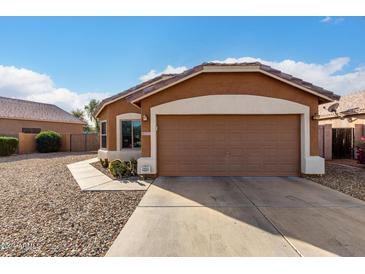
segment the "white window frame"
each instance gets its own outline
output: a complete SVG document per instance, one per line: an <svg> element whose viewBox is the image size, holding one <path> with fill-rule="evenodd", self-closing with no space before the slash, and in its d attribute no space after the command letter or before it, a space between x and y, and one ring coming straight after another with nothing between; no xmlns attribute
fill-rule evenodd
<svg viewBox="0 0 365 274"><path fill-rule="evenodd" d="M134 147L134 143L133 132L134 132L133 127L133 121L137 121L141 123L141 127L142 125L141 120L139 119L121 119L120 118L119 123L127 122L131 122L131 134L132 146L131 148L127 147L122 147L122 138L120 140L120 144L119 145L121 150L128 149L139 150L142 148L140 147ZM121 125L120 127L120 134L121 138L123 135L123 131ZM140 137L142 138L142 136ZM142 141L142 139L140 140ZM142 133L142 130L141 131Z"/></svg>
<svg viewBox="0 0 365 274"><path fill-rule="evenodd" d="M122 135L121 122L124 121L140 121L141 123L141 114L139 113L123 113L125 114L121 114L116 117L116 127L117 145L117 149L118 151L127 150L141 150L141 146L140 148L122 148ZM132 147L133 145L133 126L132 128ZM142 131L141 134L142 136Z"/></svg>
<svg viewBox="0 0 365 274"><path fill-rule="evenodd" d="M100 149L107 149L108 143L107 137L108 129L108 125L107 120L101 120L100 122L99 120L100 134ZM106 147L102 147L102 137L105 136L106 138ZM105 123L105 134L102 133L102 123Z"/></svg>

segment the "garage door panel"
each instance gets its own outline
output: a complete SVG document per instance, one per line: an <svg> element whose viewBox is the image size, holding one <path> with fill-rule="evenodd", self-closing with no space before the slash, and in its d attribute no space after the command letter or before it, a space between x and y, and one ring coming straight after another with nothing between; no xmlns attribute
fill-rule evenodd
<svg viewBox="0 0 365 274"><path fill-rule="evenodd" d="M290 176L299 175L300 157L300 122L299 115L164 115L157 117L158 128L157 137L157 167L159 175L170 176Z"/></svg>

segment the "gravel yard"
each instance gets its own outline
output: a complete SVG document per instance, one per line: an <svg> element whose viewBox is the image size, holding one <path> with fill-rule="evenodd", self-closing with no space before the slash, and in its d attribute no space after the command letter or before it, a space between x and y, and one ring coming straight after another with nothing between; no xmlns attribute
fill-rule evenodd
<svg viewBox="0 0 365 274"><path fill-rule="evenodd" d="M95 154L65 153L52 153L48 154L36 154L12 156L0 158L0 256L103 256L111 245L143 196L144 191L88 192L81 192L65 164L67 164L95 157Z"/></svg>
<svg viewBox="0 0 365 274"><path fill-rule="evenodd" d="M326 162L326 174L322 176L304 176L313 181L336 190L340 191L344 193L365 201L365 169L361 168L336 164Z"/></svg>

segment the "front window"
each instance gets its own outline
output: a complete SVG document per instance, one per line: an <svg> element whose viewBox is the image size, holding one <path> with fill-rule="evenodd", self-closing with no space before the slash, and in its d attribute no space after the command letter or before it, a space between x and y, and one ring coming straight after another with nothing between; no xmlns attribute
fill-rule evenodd
<svg viewBox="0 0 365 274"><path fill-rule="evenodd" d="M37 134L41 132L41 128L22 128L22 133L28 133Z"/></svg>
<svg viewBox="0 0 365 274"><path fill-rule="evenodd" d="M100 124L100 135L101 143L100 141L101 147L102 148L106 148L107 146L107 122L105 121L101 121Z"/></svg>
<svg viewBox="0 0 365 274"><path fill-rule="evenodd" d="M121 142L121 147L124 148L140 148L141 146L141 122L138 120L121 120L121 137L122 135Z"/></svg>

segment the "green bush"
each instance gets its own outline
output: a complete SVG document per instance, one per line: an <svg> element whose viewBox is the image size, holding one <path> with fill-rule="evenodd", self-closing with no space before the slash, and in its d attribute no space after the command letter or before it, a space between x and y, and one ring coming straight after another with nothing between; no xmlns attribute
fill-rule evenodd
<svg viewBox="0 0 365 274"><path fill-rule="evenodd" d="M103 166L101 167L108 168L109 164L109 163L108 159L100 159L100 164Z"/></svg>
<svg viewBox="0 0 365 274"><path fill-rule="evenodd" d="M127 167L124 161L119 160L115 160L111 162L110 162L109 166L109 170L114 177L122 177L126 173Z"/></svg>
<svg viewBox="0 0 365 274"><path fill-rule="evenodd" d="M17 138L13 137L10 137L0 136L0 156L8 156L13 154L17 151L18 145L19 142Z"/></svg>
<svg viewBox="0 0 365 274"><path fill-rule="evenodd" d="M51 131L44 131L42 132L41 132L35 137L37 150L41 153L57 152L60 150L61 144L61 136L57 132Z"/></svg>
<svg viewBox="0 0 365 274"><path fill-rule="evenodd" d="M136 176L137 174L137 160L133 159L129 160L131 161L127 161L128 171L129 169L130 176Z"/></svg>
<svg viewBox="0 0 365 274"><path fill-rule="evenodd" d="M108 168L111 174L115 177L123 177L136 176L137 174L137 161L133 159L129 161L127 161L115 160L111 162L110 163Z"/></svg>

